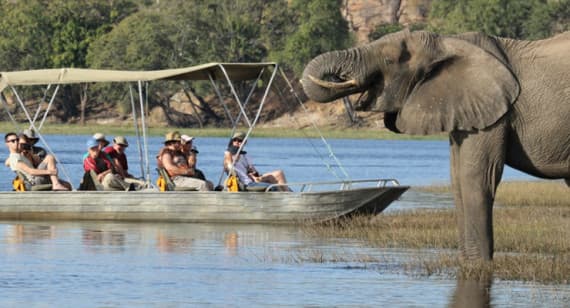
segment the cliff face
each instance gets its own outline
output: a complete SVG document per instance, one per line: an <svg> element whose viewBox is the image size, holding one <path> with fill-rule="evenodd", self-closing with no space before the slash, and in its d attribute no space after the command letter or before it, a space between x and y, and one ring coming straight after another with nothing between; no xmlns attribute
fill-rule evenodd
<svg viewBox="0 0 570 308"><path fill-rule="evenodd" d="M343 0L341 7L342 14L349 24L350 30L355 33L358 43L361 44L368 42L368 36L378 25L396 23L407 25L413 23L423 22L426 20L429 8L433 0Z"/></svg>

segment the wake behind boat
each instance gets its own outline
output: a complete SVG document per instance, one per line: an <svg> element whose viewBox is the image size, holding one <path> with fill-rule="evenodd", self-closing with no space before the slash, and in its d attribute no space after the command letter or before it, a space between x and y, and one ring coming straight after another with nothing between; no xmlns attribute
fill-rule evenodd
<svg viewBox="0 0 570 308"><path fill-rule="evenodd" d="M132 192L116 191L30 191L22 192L8 191L0 192L0 219L41 220L99 220L197 222L255 222L286 223L306 221L319 222L354 214L379 214L410 187L401 185L394 179L353 180L346 178L328 182L310 183L286 183L293 191L289 192L217 191L208 192L190 191L159 191L153 184L150 173L144 112L143 83L168 80L175 81L207 80L211 82L221 103L225 103L215 81L226 81L228 89L241 110L237 117L231 118L235 129L240 120L246 124L248 136L256 124L268 93L278 73L286 80L285 76L275 63L210 63L188 68L154 71L125 71L70 69L57 69L11 72L2 72L0 78L0 91L11 90L15 95L15 86L78 84L98 82L138 83L140 122L136 120L137 106L134 101L135 94L131 96L137 136L142 142L138 143L141 151L141 169L150 189ZM262 78L268 78L255 116L248 115L245 111L251 95L242 103L231 81L253 80L252 92ZM45 118L39 124L32 118L17 94L20 103L32 128L39 132ZM45 113L49 112L58 88L57 86ZM46 144L44 138L39 134L41 141ZM2 98L2 102L7 108L7 102ZM140 125L141 135L136 125Z"/></svg>

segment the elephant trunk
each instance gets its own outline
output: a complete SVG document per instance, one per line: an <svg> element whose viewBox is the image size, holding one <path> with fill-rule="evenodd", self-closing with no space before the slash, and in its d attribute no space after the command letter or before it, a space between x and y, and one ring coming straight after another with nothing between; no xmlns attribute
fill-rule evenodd
<svg viewBox="0 0 570 308"><path fill-rule="evenodd" d="M329 52L318 56L309 62L306 67L301 81L305 92L310 99L320 102L329 102L345 96L363 91L363 82L367 74L361 70L368 67L365 63L360 49L354 48L346 50Z"/></svg>

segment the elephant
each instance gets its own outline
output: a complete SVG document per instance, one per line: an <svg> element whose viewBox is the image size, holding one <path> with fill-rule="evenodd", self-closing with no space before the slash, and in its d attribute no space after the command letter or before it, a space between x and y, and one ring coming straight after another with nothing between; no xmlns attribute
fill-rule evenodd
<svg viewBox="0 0 570 308"><path fill-rule="evenodd" d="M308 98L318 102L329 102L359 92L363 98L357 109L384 112L384 124L389 130L399 133L422 135L443 133L449 135L451 182L457 216L460 259L492 261L494 250L493 227L493 205L497 188L505 165L540 178L551 179L564 179L570 187L570 32L565 32L544 40L528 41L498 37L474 32L452 35L443 35L431 32L405 30L387 35L365 45L320 54L306 65L301 80L304 91Z"/></svg>

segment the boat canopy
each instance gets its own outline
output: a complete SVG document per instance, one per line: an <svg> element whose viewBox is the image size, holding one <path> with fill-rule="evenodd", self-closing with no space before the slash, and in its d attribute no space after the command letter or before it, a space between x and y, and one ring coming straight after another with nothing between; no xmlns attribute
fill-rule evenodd
<svg viewBox="0 0 570 308"><path fill-rule="evenodd" d="M280 67L274 62L248 63L235 63L213 62L184 68L144 71L109 70L93 69L67 68L45 69L21 71L0 72L0 101L6 110L13 123L18 127L17 122L12 115L2 92L7 89L11 89L18 103L22 109L30 125L29 128L34 129L49 152L57 158L40 133L42 127L53 104L60 85L67 84L106 83L138 83L138 92L131 85L129 89L134 123L141 160L141 174L150 184L150 163L146 130L143 83L155 81L209 81L224 109L228 118L232 123L232 136L241 120L247 127L246 140L258 121L269 91L276 77L279 73L298 103L304 108L301 100L294 92L293 87ZM44 95L34 115L31 114L18 93L14 86L32 86L34 85L47 85ZM256 114L251 118L246 112L246 108L258 83L261 79L267 79L261 87L263 94L259 101ZM229 111L217 82L222 82L227 84L232 97L239 107L239 114L234 117ZM253 81L250 91L243 102L233 85L234 81ZM337 178L349 179L349 177L323 136L319 134L329 153L328 157L333 159L337 168L342 172L343 176ZM52 91L51 97L42 117L39 115L42 108L41 104L47 96L48 91L52 85L57 85ZM333 168L330 164L324 163L330 171L334 174ZM139 107L135 102L136 92L138 93ZM320 133L313 121L312 126ZM142 132L142 139L139 133L139 125ZM141 122L137 118L137 112L140 116ZM278 87L276 93L281 93ZM64 173L69 178L64 168Z"/></svg>
<svg viewBox="0 0 570 308"><path fill-rule="evenodd" d="M273 62L257 63L218 63L214 62L205 64L183 68L147 71L133 71L111 70L68 68L49 69L3 72L0 73L0 93L8 86L36 85L55 84L71 84L95 82L129 82L163 80L224 80L227 78L233 81L252 80L258 78L262 70L269 67L275 67L278 65Z"/></svg>

